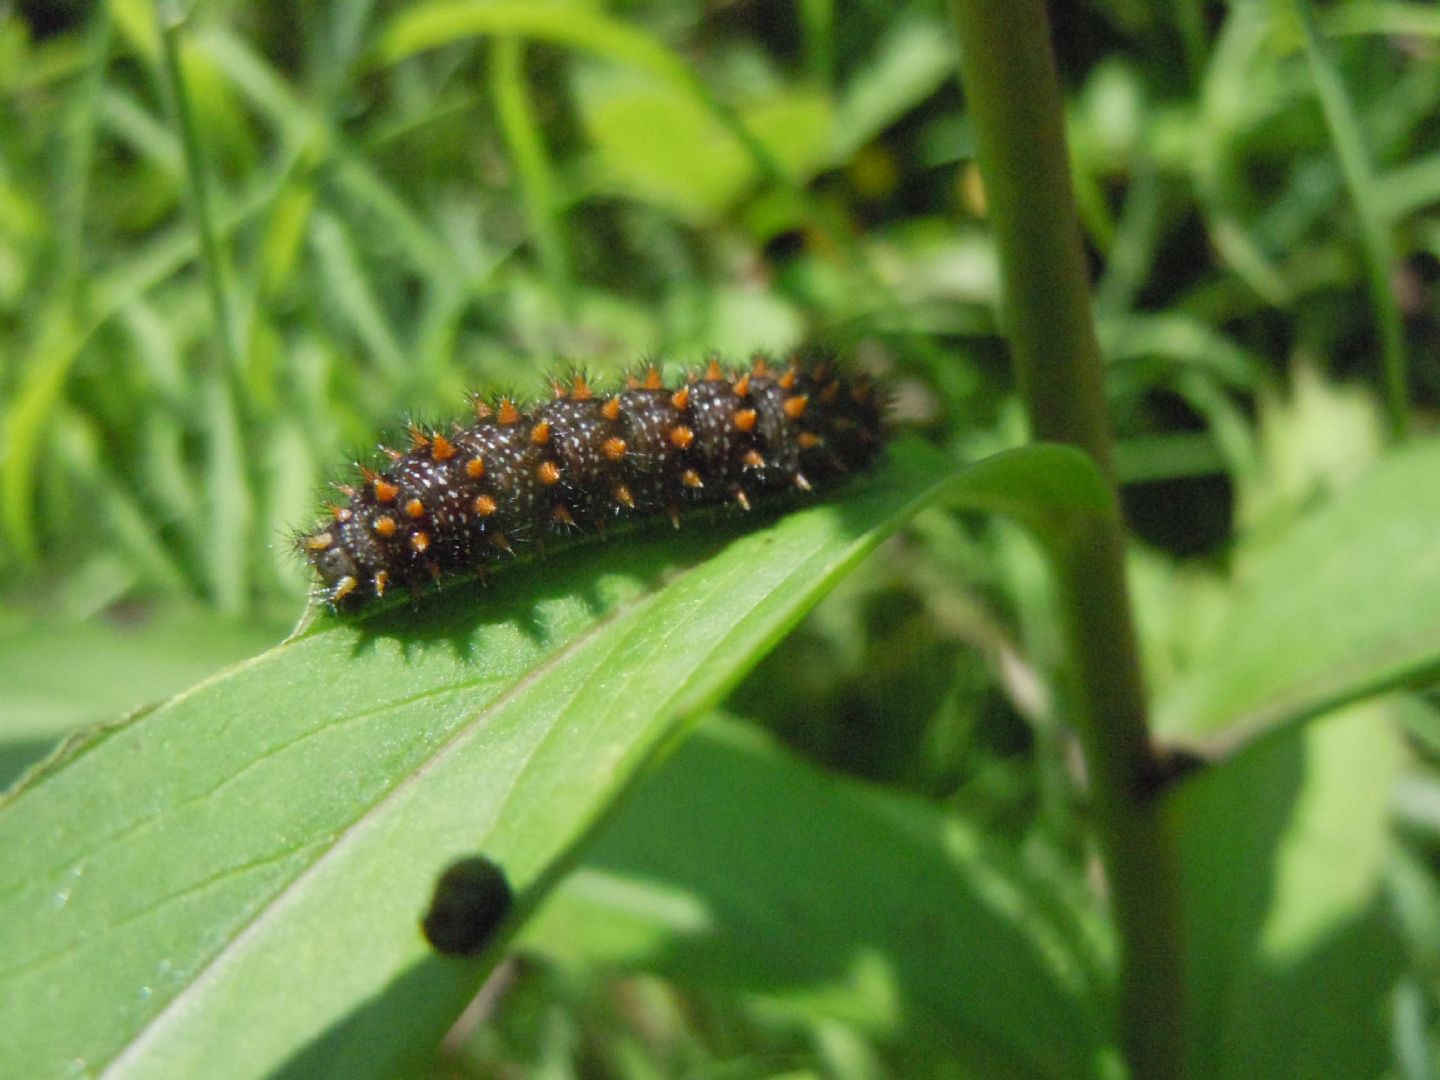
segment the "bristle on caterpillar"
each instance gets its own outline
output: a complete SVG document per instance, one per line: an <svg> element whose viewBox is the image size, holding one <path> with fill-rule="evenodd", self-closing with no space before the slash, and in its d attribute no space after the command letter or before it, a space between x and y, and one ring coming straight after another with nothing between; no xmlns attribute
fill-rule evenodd
<svg viewBox="0 0 1440 1080"><path fill-rule="evenodd" d="M602 536L608 523L680 522L687 509L727 505L747 510L765 500L819 495L878 457L884 441L882 398L864 375L848 374L832 363L782 363L759 357L747 369L727 370L714 360L669 387L651 365L607 395L580 376L552 383L552 396L527 408L510 397L474 400L474 423L444 432L412 429L410 450L392 454L383 471L361 467L362 483L338 488L349 499L298 540L297 546L316 571L323 599L338 609L355 610L398 588L414 589L452 577L482 575L489 564L514 557L521 546L537 550L549 531Z"/></svg>

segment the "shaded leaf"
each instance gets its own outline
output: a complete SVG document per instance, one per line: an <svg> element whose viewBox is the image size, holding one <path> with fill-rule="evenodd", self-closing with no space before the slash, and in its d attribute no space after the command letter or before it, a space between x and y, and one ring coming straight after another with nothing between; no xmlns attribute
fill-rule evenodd
<svg viewBox="0 0 1440 1080"><path fill-rule="evenodd" d="M1203 774L1180 790L1173 809L1182 838L1182 877L1187 915L1187 977L1190 1005L1190 1075L1237 1080L1277 1077L1355 1080L1381 1075L1389 1059L1389 1036L1383 1005L1402 968L1403 952L1380 887L1388 848L1388 803L1402 755L1387 703L1354 709L1309 729L1293 729Z"/></svg>
<svg viewBox="0 0 1440 1080"><path fill-rule="evenodd" d="M921 802L817 771L740 725L712 722L639 785L527 930L527 946L570 963L660 972L686 986L745 993L799 1017L833 1016L889 1045L902 1060L957 1059L984 1076L1094 1076L1107 1037L1099 1014L1109 986L1071 914L1053 899L1052 886L1024 871L1017 856L968 825Z"/></svg>

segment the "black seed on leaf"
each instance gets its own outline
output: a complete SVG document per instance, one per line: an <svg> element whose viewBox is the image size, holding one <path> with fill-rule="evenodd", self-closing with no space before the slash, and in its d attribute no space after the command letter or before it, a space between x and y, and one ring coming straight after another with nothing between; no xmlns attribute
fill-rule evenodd
<svg viewBox="0 0 1440 1080"><path fill-rule="evenodd" d="M503 872L494 862L482 856L472 856L454 862L438 878L429 909L421 922L425 937L438 952L453 956L473 956L483 951L512 907L513 895Z"/></svg>

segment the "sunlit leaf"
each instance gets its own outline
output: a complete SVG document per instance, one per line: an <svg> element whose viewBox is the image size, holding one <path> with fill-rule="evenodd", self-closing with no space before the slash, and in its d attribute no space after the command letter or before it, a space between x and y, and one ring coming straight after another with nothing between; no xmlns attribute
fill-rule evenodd
<svg viewBox="0 0 1440 1080"><path fill-rule="evenodd" d="M1196 659L1190 673L1157 704L1157 730L1175 740L1217 749L1440 669L1440 548L1435 544L1433 523L1440 519L1440 487L1433 482L1440 467L1440 442L1432 440L1398 451L1244 562L1233 607L1207 650Z"/></svg>
<svg viewBox="0 0 1440 1080"><path fill-rule="evenodd" d="M123 1075L247 1074L319 1058L349 1076L386 1074L433 1046L494 960L446 961L428 953L415 927L436 874L456 856L479 850L506 870L522 911L540 897L571 850L680 719L717 699L856 561L924 504L943 496L977 507L1003 505L1045 527L1086 506L1099 479L1078 452L1043 446L1008 452L963 472L933 450L912 442L895 446L886 465L834 504L796 513L725 544L724 529L635 538L571 552L506 574L491 592L453 588L414 610L402 605L350 622L330 620L130 722L77 743L0 805L0 1041L23 1073L45 1074L76 1060Z"/></svg>

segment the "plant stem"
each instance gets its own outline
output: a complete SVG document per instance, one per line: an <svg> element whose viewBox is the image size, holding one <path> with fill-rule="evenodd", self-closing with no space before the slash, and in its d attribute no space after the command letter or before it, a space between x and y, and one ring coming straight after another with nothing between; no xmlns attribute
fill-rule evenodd
<svg viewBox="0 0 1440 1080"><path fill-rule="evenodd" d="M1005 321L1021 389L1035 438L1070 443L1089 453L1114 485L1112 441L1104 398L1100 354L1092 319L1086 263L1071 188L1058 82L1042 0L950 0L963 48L962 76L1004 277ZM1091 518L1080 525L1057 565L1060 599L1073 668L1075 721L1086 755L1093 810L1120 950L1118 1029L1123 1052L1136 1080L1179 1076L1183 1068L1183 945L1177 851L1165 821L1156 783L1159 768L1149 736L1144 691L1125 578L1124 539L1118 515Z"/></svg>
<svg viewBox="0 0 1440 1080"><path fill-rule="evenodd" d="M1090 453L1107 477L1113 477L1111 442L1103 396L1099 348L1092 322L1088 276L1071 189L1058 86L1043 7L1037 0L1000 4L952 0L963 49L962 75L1005 284L1005 321L1020 387L1036 438L1074 444Z"/></svg>

